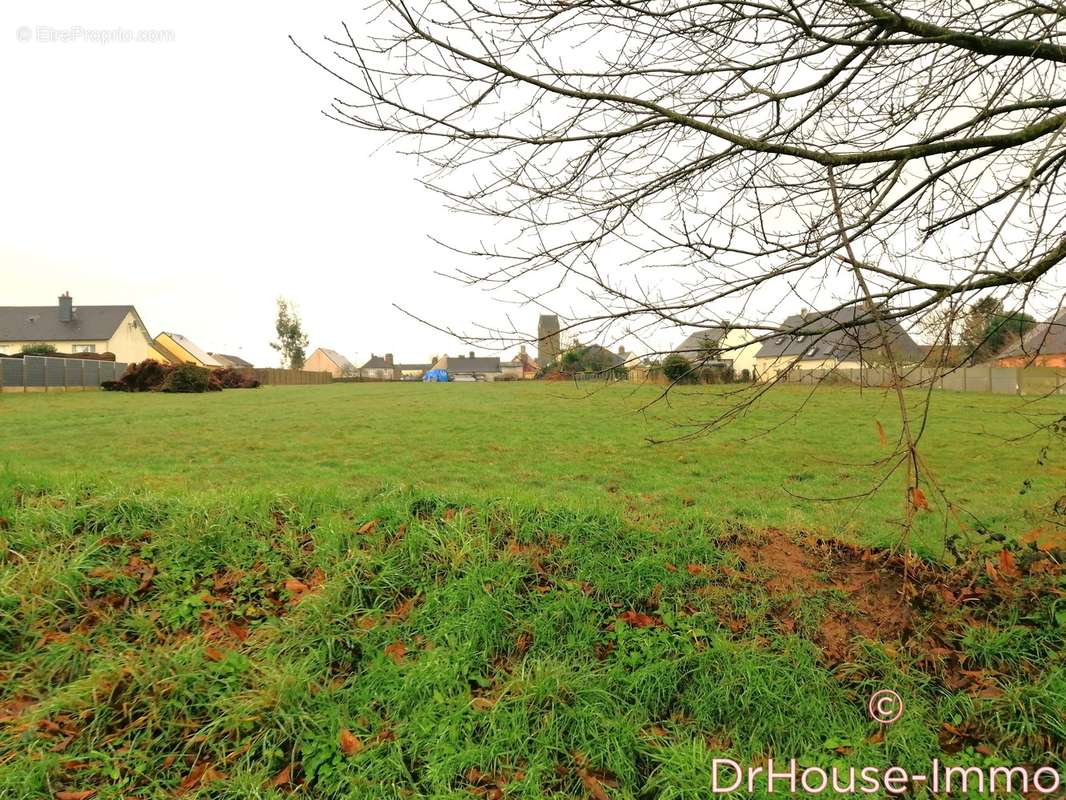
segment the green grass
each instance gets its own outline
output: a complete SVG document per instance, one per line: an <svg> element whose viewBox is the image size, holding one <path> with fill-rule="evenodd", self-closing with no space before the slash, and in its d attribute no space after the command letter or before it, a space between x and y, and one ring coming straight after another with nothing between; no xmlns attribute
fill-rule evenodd
<svg viewBox="0 0 1066 800"><path fill-rule="evenodd" d="M640 417L633 412L650 397L617 387L584 399L566 386L432 386L344 385L188 396L80 394L0 398L0 661L0 797L27 800L92 789L100 800L167 797L484 798L588 798L592 779L613 800L709 798L711 759L725 755L746 764L795 757L805 765L901 766L923 772L934 757L960 765L1061 762L1066 735L1065 578L1035 547L1013 547L1020 577L992 578L981 560L944 579L947 598L924 576L913 630L854 638L846 660L826 657L822 626L857 614L845 591L772 591L743 550L780 541L772 526L879 542L895 540L900 501L893 490L847 506L796 500L782 489L840 493L870 484L875 473L839 464L882 455L875 418L893 435L892 403L875 393L828 392L773 436L747 440L805 400L800 392L784 391L721 436L659 447L641 443L707 411L721 396L703 389ZM1034 527L1051 527L1062 482L1055 445L1044 437L1003 445L1028 429L1017 398L937 396L927 450L941 481L991 529L1015 538ZM879 735L864 706L878 688L894 688L907 703L903 718ZM934 556L941 517L925 511L917 536ZM1066 406L1050 401L1025 412L1053 420ZM810 579L831 583L827 561Z"/></svg>
<svg viewBox="0 0 1066 800"><path fill-rule="evenodd" d="M900 431L895 399L880 392L830 388L809 399L805 389L780 389L719 434L690 441L655 445L647 440L685 434L689 423L710 419L730 401L719 389L686 390L642 412L657 390L614 386L588 396L568 384L350 384L321 387L281 387L195 396L88 393L0 396L0 461L19 469L177 491L250 486L283 490L329 486L361 490L410 486L440 493L517 498L535 503L605 511L621 509L632 518L735 520L752 526L810 530L880 544L898 539L903 508L899 476L872 497L839 502L808 500L860 494L875 486L883 471L867 465L887 454L875 429L879 420L893 442ZM1066 413L1066 397L1033 402L1011 397L942 393L935 396L922 448L964 523L1017 537L1036 528L1058 529L1049 514L1066 480L1061 449L1056 444L1044 465L1037 463L1049 439L1044 433L1013 442ZM945 528L942 514L919 514L914 544L935 556ZM924 397L916 393L909 399L917 407Z"/></svg>

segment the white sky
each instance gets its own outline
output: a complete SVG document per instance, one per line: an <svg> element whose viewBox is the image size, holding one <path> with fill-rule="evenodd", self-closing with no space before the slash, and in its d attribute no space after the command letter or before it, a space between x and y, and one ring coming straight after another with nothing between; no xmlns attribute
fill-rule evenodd
<svg viewBox="0 0 1066 800"><path fill-rule="evenodd" d="M394 153L380 136L340 126L319 114L340 87L292 47L288 34L316 48L324 33L338 34L340 19L358 25L363 5L332 2L311 4L249 3L176 4L40 2L6 1L0 5L0 98L4 119L0 134L5 159L0 208L0 305L46 305L69 289L77 305L134 303L151 332L178 331L208 350L238 354L261 365L278 362L272 349L275 297L283 294L296 302L312 345L336 348L360 364L372 353L393 352L398 360L421 362L436 354L465 352L469 347L406 317L391 306L395 301L435 322L464 328L472 321L502 324L506 313L534 332L538 310L503 306L480 290L461 287L433 271L450 271L454 259L427 236L449 236L492 223L447 213L438 196L418 185L419 164ZM173 30L173 42L88 42L89 30ZM83 29L81 41L38 41L47 26L57 30Z"/></svg>

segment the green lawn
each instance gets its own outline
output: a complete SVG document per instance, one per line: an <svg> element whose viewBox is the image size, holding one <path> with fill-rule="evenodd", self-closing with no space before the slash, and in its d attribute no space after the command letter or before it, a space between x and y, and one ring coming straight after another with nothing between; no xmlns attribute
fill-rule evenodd
<svg viewBox="0 0 1066 800"><path fill-rule="evenodd" d="M885 544L898 538L902 507L900 480L891 481L873 497L832 503L807 500L858 495L874 487L884 471L868 465L887 454L875 427L879 420L892 441L899 429L895 399L880 392L826 388L810 399L804 389L781 389L722 432L689 441L650 445L647 440L675 437L691 431L685 425L715 417L731 400L712 389L677 391L669 400L642 411L657 395L656 389L613 386L589 396L567 384L529 384L349 384L320 387L278 387L195 396L88 393L0 396L0 462L24 470L169 490L257 487L284 490L320 486L358 489L415 486L454 496L510 497L589 510L622 510L633 518L736 520L755 527L778 526ZM1064 488L1063 447L1043 433L1012 442L1066 413L1066 398L1033 403L1016 398L950 393L935 395L923 445L928 462L960 512L948 522L1019 536L1039 528L1054 536L1056 521L1047 517ZM921 513L914 542L934 556L945 525L942 513ZM1053 446L1043 465L1037 463L1049 442ZM919 406L924 396L914 393L910 402Z"/></svg>
<svg viewBox="0 0 1066 800"><path fill-rule="evenodd" d="M958 564L941 564L945 515L923 510L914 539L929 558L922 562L880 549L824 541L826 535L868 544L896 542L901 508L898 485L858 503L815 503L793 495L850 494L870 488L878 472L862 465L885 455L875 422L892 438L899 425L892 399L873 392L784 390L716 436L652 446L645 439L680 435L725 403L721 391L698 389L639 413L656 393L613 385L588 397L567 385L352 385L232 391L203 396L83 394L0 395L0 795L13 800L161 798L350 798L707 800L716 756L755 766L797 758L802 767L902 767L926 773L933 758L959 766L1049 764L1062 771L1066 726L1066 584L1061 551L1046 546L1061 522L1062 448L1045 434L1011 442L1066 413L1066 404L968 395L937 395L925 438L927 456L977 547ZM900 720L884 728L868 718L866 702L879 688L897 691L906 705ZM1045 547L1020 542L1038 529ZM758 785L749 797L774 798Z"/></svg>

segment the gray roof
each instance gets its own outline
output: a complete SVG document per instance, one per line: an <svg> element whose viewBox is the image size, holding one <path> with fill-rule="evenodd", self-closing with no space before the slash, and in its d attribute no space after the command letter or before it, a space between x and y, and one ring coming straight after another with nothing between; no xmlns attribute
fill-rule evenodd
<svg viewBox="0 0 1066 800"><path fill-rule="evenodd" d="M624 365L627 359L626 355L620 354L598 344L591 344L583 347L587 353L599 353L609 360L612 367L616 367Z"/></svg>
<svg viewBox="0 0 1066 800"><path fill-rule="evenodd" d="M0 341L48 341L105 340L110 339L128 313L135 310L132 305L88 306L74 307L73 321L67 322L59 321L58 305L37 306L0 307Z"/></svg>
<svg viewBox="0 0 1066 800"><path fill-rule="evenodd" d="M1023 356L1034 356L1040 354L1057 354L1066 353L1066 310L1062 310L1053 320L1037 324L1025 334L1022 338L995 355L996 358Z"/></svg>
<svg viewBox="0 0 1066 800"><path fill-rule="evenodd" d="M406 370L410 371L417 370L428 371L432 366L432 364L394 364L394 367L399 370Z"/></svg>
<svg viewBox="0 0 1066 800"><path fill-rule="evenodd" d="M363 364L361 368L364 369L381 369L392 368L396 365L387 364L384 357L374 355Z"/></svg>
<svg viewBox="0 0 1066 800"><path fill-rule="evenodd" d="M448 356L446 369L450 372L463 373L495 373L500 371L500 357L484 357Z"/></svg>
<svg viewBox="0 0 1066 800"><path fill-rule="evenodd" d="M788 317L780 326L781 331L796 331L795 334L783 333L765 342L757 353L758 358L831 358L842 360L857 357L860 351L875 351L883 347L877 323L867 322L852 328L833 330L836 326L853 322L866 316L866 311L856 306L851 306L831 313L814 311ZM920 360L921 350L897 321L885 322L888 333L887 339L897 357Z"/></svg>
<svg viewBox="0 0 1066 800"><path fill-rule="evenodd" d="M343 355L331 349L321 347L317 350L323 353L326 357L342 370L351 368L354 369L354 365Z"/></svg>
<svg viewBox="0 0 1066 800"><path fill-rule="evenodd" d="M212 352L208 354L222 362L224 366L229 366L241 368L252 368L253 364L238 356L226 354L215 353Z"/></svg>
<svg viewBox="0 0 1066 800"><path fill-rule="evenodd" d="M712 342L715 346L727 333L726 328L721 325L698 329L683 340L673 352L690 358L697 355L707 347L706 341Z"/></svg>

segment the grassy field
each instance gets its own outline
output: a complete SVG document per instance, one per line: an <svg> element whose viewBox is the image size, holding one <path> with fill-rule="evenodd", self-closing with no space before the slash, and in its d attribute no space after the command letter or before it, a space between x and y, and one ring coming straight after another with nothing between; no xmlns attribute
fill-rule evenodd
<svg viewBox="0 0 1066 800"><path fill-rule="evenodd" d="M779 390L721 433L691 441L654 445L647 440L680 436L725 408L730 399L714 389L677 391L668 403L646 407L658 392L617 386L589 396L567 384L347 384L322 387L282 387L196 396L106 394L4 395L0 400L0 462L20 470L180 492L253 486L281 491L328 486L359 490L412 487L458 497L517 498L544 505L623 513L639 519L738 521L754 527L778 526L883 544L898 539L902 505L898 479L872 497L834 503L811 500L860 494L875 486L883 472L868 465L887 454L875 427L879 421L892 441L900 428L894 397L843 389L820 392L811 400L804 389ZM1032 404L1016 398L950 393L936 396L923 444L928 461L966 524L1018 537L1038 529L1053 537L1058 526L1047 515L1066 490L1065 449L1034 429L1066 414L1066 397ZM921 514L914 542L934 555L945 526L942 514Z"/></svg>
<svg viewBox="0 0 1066 800"><path fill-rule="evenodd" d="M898 486L858 502L820 503L795 497L856 493L877 480L866 464L885 454L875 423L892 439L899 424L890 398L838 389L815 396L796 419L763 436L808 400L800 391L782 391L718 436L651 447L645 439L677 435L724 403L720 392L700 389L638 413L655 394L616 386L588 397L565 385L296 386L198 396L88 394L0 396L0 797L18 800L154 797L557 798L703 800L710 796L711 760L720 755L752 765L795 757L805 766L901 766L922 773L933 758L964 766L1049 763L1061 769L1066 733L1066 584L1056 543L1063 491L1062 446L1044 434L1012 442L1066 413L1066 404L968 395L938 395L925 437L928 458L978 548L959 563L942 563L944 515L923 510L914 538L926 561L873 548L899 539ZM886 687L902 695L906 712L894 725L879 727L865 712L870 693Z"/></svg>

